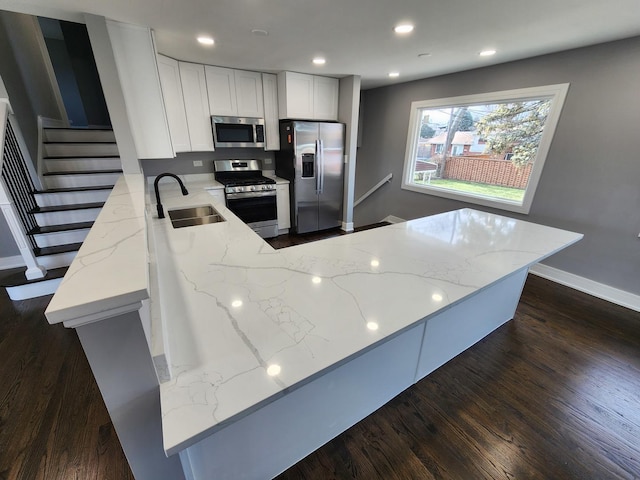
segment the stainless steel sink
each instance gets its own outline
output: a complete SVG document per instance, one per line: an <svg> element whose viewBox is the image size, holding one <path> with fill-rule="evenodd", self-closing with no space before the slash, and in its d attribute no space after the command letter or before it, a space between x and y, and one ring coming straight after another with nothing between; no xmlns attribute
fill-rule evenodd
<svg viewBox="0 0 640 480"><path fill-rule="evenodd" d="M177 228L223 222L226 221L215 208L209 205L203 205L180 209L170 210L168 212L173 228Z"/></svg>

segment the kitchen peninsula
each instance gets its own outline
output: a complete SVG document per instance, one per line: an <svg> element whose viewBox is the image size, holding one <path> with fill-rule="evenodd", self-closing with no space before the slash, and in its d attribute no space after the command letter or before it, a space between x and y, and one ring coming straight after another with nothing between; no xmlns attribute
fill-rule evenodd
<svg viewBox="0 0 640 480"><path fill-rule="evenodd" d="M160 184L164 210L211 204L227 221L174 229L169 218L156 219L154 205L146 205L146 238L141 233L113 235L111 248L105 244L104 227L117 229L118 217L142 219L146 201L136 183L122 177L117 208L110 208L111 197L95 226L81 250L71 276L63 282L46 313L49 321L76 327L128 459L137 478L176 478L176 471L185 478L269 478L284 470L513 317L529 266L579 240L582 235L469 209L464 209L276 251L239 220L207 191L212 182L186 182L190 194L183 197L177 183ZM103 283L117 285L130 275L127 268L108 269L110 263L126 257L126 249L149 246L149 309L140 295L112 294L103 286L104 298L75 296L78 282L88 290ZM136 253L131 268L142 269ZM100 277L90 272L100 262Z"/></svg>

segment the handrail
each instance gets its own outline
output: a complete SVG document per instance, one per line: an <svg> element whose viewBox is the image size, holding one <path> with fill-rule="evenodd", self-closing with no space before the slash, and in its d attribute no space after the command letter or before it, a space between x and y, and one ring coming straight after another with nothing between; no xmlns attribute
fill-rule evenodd
<svg viewBox="0 0 640 480"><path fill-rule="evenodd" d="M0 207L14 239L27 268L25 275L27 279L43 278L46 274L46 269L38 263L33 251L35 244L32 239L26 234L26 230L36 224L30 211L36 203L30 196L33 186L32 178L27 166L23 155L24 147L23 143L12 127L9 115L10 107L6 101L0 101L0 169L2 173L0 177Z"/></svg>
<svg viewBox="0 0 640 480"><path fill-rule="evenodd" d="M354 203L354 208L364 201L367 198L386 183L390 183L393 176L393 175L394 174L390 173L386 176L379 182L363 195L357 200Z"/></svg>

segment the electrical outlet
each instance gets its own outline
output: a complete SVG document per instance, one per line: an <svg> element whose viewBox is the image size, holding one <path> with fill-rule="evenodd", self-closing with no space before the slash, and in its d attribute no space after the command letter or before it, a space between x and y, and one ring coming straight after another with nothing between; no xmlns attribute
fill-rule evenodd
<svg viewBox="0 0 640 480"><path fill-rule="evenodd" d="M199 160L194 160L193 162L193 166L196 167L201 167L203 166L203 162Z"/></svg>
<svg viewBox="0 0 640 480"><path fill-rule="evenodd" d="M267 165L271 164L272 162L271 158L265 158L263 163Z"/></svg>

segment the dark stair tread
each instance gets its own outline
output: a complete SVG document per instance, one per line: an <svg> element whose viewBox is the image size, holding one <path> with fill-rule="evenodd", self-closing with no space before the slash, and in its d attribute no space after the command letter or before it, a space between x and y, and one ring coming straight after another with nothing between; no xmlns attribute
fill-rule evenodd
<svg viewBox="0 0 640 480"><path fill-rule="evenodd" d="M102 131L113 131L113 129L108 127L43 127L44 130L58 130L81 131L91 131L95 130Z"/></svg>
<svg viewBox="0 0 640 480"><path fill-rule="evenodd" d="M70 156L66 155L56 156L51 156L43 157L43 160L67 160L65 159L74 160L97 159L111 159L120 158L120 155L114 155L94 155Z"/></svg>
<svg viewBox="0 0 640 480"><path fill-rule="evenodd" d="M36 190L31 193L35 194L64 193L80 191L105 190L110 190L115 187L112 185L101 185L99 186L95 186L73 187L68 187L52 188L40 190Z"/></svg>
<svg viewBox="0 0 640 480"><path fill-rule="evenodd" d="M84 209L101 208L104 204L104 202L95 202L91 203L85 203L65 205L47 206L41 207L37 207L27 212L31 214L63 211L84 210Z"/></svg>
<svg viewBox="0 0 640 480"><path fill-rule="evenodd" d="M106 170L95 170L73 171L55 171L45 172L42 176L65 175L79 175L90 174L88 175L97 174L103 174L122 173L122 169L110 169Z"/></svg>
<svg viewBox="0 0 640 480"><path fill-rule="evenodd" d="M45 160L50 160L71 159L79 159L110 158L119 158L119 155L110 154L106 155L97 154L93 155L84 153L83 154L73 155L66 154L54 155L50 155L42 158Z"/></svg>
<svg viewBox="0 0 640 480"><path fill-rule="evenodd" d="M42 278L30 280L26 279L24 272L26 268L22 271L8 275L0 279L0 286L5 287L14 287L31 284L63 277L68 269L68 266L59 268L48 270L46 275Z"/></svg>
<svg viewBox="0 0 640 480"><path fill-rule="evenodd" d="M59 245L47 247L35 248L34 251L35 256L42 256L51 255L70 252L78 251L82 244L81 241L80 243L76 243Z"/></svg>
<svg viewBox="0 0 640 480"><path fill-rule="evenodd" d="M73 223L54 225L44 226L40 226L33 228L26 233L29 235L33 235L60 232L91 228L94 222L76 222L78 223Z"/></svg>
<svg viewBox="0 0 640 480"><path fill-rule="evenodd" d="M116 142L114 141L72 141L68 140L66 141L43 141L42 143L46 145L61 144L79 144L83 145L90 144L97 144L102 145L109 144L116 144Z"/></svg>

